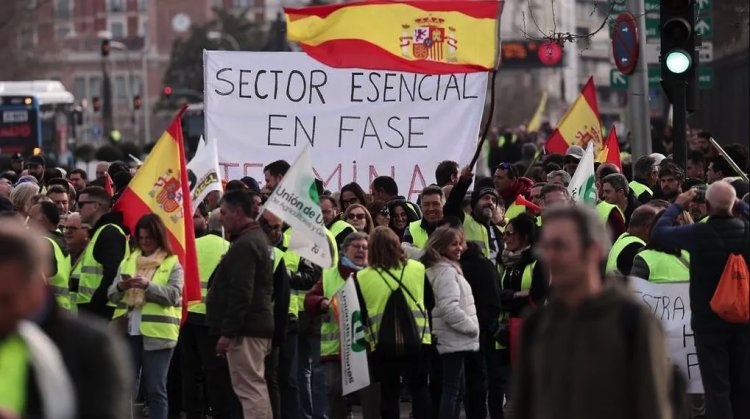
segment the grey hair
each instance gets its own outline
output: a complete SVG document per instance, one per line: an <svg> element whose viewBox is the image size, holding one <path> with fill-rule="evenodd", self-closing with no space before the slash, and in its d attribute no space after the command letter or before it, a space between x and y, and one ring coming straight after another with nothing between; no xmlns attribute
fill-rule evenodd
<svg viewBox="0 0 750 419"><path fill-rule="evenodd" d="M730 183L722 181L711 183L706 192L705 196L707 203L708 201L712 208L720 212L727 213L731 212L731 210L737 198L736 191Z"/></svg>
<svg viewBox="0 0 750 419"><path fill-rule="evenodd" d="M348 234L345 238L342 244L341 249L342 251L346 249L355 241L361 240L365 240L367 241L369 237L367 234L360 232L356 232L356 231Z"/></svg>
<svg viewBox="0 0 750 419"><path fill-rule="evenodd" d="M555 207L545 211L544 219L545 225L554 220L569 220L573 222L578 230L583 244L583 248L587 248L592 245L596 244L602 248L602 262L607 259L612 243L611 236L609 230L602 221L596 211L591 206L580 204L568 207Z"/></svg>
<svg viewBox="0 0 750 419"><path fill-rule="evenodd" d="M609 183L615 191L620 190L624 191L624 194L627 196L629 192L629 185L626 177L619 173L614 173L606 176L601 180L601 184Z"/></svg>
<svg viewBox="0 0 750 419"><path fill-rule="evenodd" d="M220 216L220 208L217 208L210 212L207 223L208 225L208 230L211 231L218 232L222 231L222 226Z"/></svg>
<svg viewBox="0 0 750 419"><path fill-rule="evenodd" d="M547 176L547 181L551 183L556 176L561 176L563 182L566 186L570 183L571 179L571 175L567 172L564 170L557 170L550 172Z"/></svg>

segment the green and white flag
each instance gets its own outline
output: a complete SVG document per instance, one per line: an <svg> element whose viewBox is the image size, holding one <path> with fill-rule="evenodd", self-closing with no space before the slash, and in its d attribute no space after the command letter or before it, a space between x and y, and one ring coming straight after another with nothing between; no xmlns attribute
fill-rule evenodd
<svg viewBox="0 0 750 419"><path fill-rule="evenodd" d="M204 140L201 135L194 158L187 165L193 209L193 215L196 212L201 202L203 202L210 192L217 191L221 194L223 190L220 177L219 178L220 168L216 140Z"/></svg>
<svg viewBox="0 0 750 419"><path fill-rule="evenodd" d="M333 311L339 326L339 332L342 384L343 396L352 393L370 385L369 371L367 355L367 345L365 337L365 331L354 278L352 273L347 279L345 283L336 293L329 309Z"/></svg>
<svg viewBox="0 0 750 419"><path fill-rule="evenodd" d="M333 260L320 205L310 153L309 144L290 168L279 184L269 197L262 210L270 211L291 227L292 231L289 249L323 268L327 268L333 266Z"/></svg>
<svg viewBox="0 0 750 419"><path fill-rule="evenodd" d="M594 152L593 150L594 142L590 141L587 146L583 156L568 186L568 190L573 200L577 203L585 202L586 203L595 204L597 200L597 196L595 184L594 157Z"/></svg>

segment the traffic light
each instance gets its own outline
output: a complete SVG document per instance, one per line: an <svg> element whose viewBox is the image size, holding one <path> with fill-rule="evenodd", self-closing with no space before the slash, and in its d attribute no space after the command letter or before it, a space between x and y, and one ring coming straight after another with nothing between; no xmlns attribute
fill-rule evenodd
<svg viewBox="0 0 750 419"><path fill-rule="evenodd" d="M171 87L172 86L165 86L163 89L163 93L166 98L168 99L171 97L173 90Z"/></svg>
<svg viewBox="0 0 750 419"><path fill-rule="evenodd" d="M134 110L138 110L141 108L142 104L142 100L140 95L135 95L133 98L133 108Z"/></svg>
<svg viewBox="0 0 750 419"><path fill-rule="evenodd" d="M110 52L111 47L110 46L110 40L108 39L102 39L101 42L101 47L100 49L101 53L101 57L108 57Z"/></svg>
<svg viewBox="0 0 750 419"><path fill-rule="evenodd" d="M695 15L695 0L663 0L660 5L661 53L661 65L662 85L666 94L670 101L674 102L675 89L684 87L686 91L687 110L691 112L695 110L697 91L697 76L698 56L696 50L696 34L694 29Z"/></svg>
<svg viewBox="0 0 750 419"><path fill-rule="evenodd" d="M101 101L99 97L93 97L91 102L92 104L92 108L94 112L99 112L99 111L101 108Z"/></svg>

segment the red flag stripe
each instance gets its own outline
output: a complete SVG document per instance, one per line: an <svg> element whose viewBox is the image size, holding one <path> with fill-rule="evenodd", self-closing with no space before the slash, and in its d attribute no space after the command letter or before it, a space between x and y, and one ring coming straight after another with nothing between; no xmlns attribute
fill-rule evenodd
<svg viewBox="0 0 750 419"><path fill-rule="evenodd" d="M479 65L460 64L421 60L417 61L411 61L395 55L378 46L363 40L353 39L339 39L324 42L316 46L301 44L304 51L313 58L329 66L336 68L361 68L422 73L440 74L465 73L491 70Z"/></svg>
<svg viewBox="0 0 750 419"><path fill-rule="evenodd" d="M565 154L569 146L559 131L556 128L553 133L548 139L545 145L548 153Z"/></svg>
<svg viewBox="0 0 750 419"><path fill-rule="evenodd" d="M422 1L400 2L428 12L454 11L459 10L461 13L471 17L492 19L496 19L502 7L503 3L494 0L490 1L480 1ZM285 13L293 20L308 16L315 16L323 18L338 10L348 7L356 7L366 5L392 5L393 1L377 0L369 1L326 5L297 8L284 8Z"/></svg>
<svg viewBox="0 0 750 419"><path fill-rule="evenodd" d="M595 85L593 80L593 76L591 76L586 83L583 88L581 92L586 101L592 109L594 113L598 116L599 115L599 111L597 98Z"/></svg>

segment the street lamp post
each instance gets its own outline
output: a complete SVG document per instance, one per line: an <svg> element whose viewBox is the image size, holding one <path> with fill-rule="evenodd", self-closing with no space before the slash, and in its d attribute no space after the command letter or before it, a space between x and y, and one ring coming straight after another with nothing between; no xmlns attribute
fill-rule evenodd
<svg viewBox="0 0 750 419"><path fill-rule="evenodd" d="M208 31L207 34L207 38L214 41L224 40L228 41L231 45L234 51L240 51L240 47L238 41L231 35L217 31Z"/></svg>

